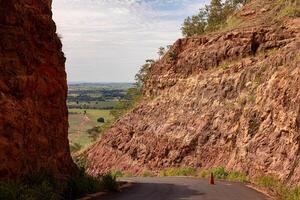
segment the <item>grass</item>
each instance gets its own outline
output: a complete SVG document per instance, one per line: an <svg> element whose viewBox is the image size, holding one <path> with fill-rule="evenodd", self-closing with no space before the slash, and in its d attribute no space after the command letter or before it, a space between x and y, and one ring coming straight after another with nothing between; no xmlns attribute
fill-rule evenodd
<svg viewBox="0 0 300 200"><path fill-rule="evenodd" d="M55 178L51 173L42 172L34 174L29 174L21 180L17 181L5 182L0 182L0 199L7 200L52 200L75 199L85 196L83 195L103 191L119 191L119 186L116 180L116 177L109 173L104 175L100 177L94 177L87 175L82 169L79 174L68 179L64 180Z"/></svg>
<svg viewBox="0 0 300 200"><path fill-rule="evenodd" d="M222 29L226 31L228 31L233 29L239 26L239 25L244 21L234 16L232 16L228 18L225 24Z"/></svg>
<svg viewBox="0 0 300 200"><path fill-rule="evenodd" d="M150 171L147 170L143 172L142 176L145 177L154 177L155 175Z"/></svg>
<svg viewBox="0 0 300 200"><path fill-rule="evenodd" d="M257 86L261 84L262 83L261 76L262 75L258 74L255 76L254 83L256 86Z"/></svg>
<svg viewBox="0 0 300 200"><path fill-rule="evenodd" d="M250 94L252 95L249 95L248 100L248 102L253 104L253 102L254 104L256 100L256 96L254 94Z"/></svg>
<svg viewBox="0 0 300 200"><path fill-rule="evenodd" d="M119 177L123 177L124 176L123 172L122 172L119 170L113 170L111 173L112 175L118 178Z"/></svg>
<svg viewBox="0 0 300 200"><path fill-rule="evenodd" d="M300 17L300 8L295 6L287 6L279 13L279 17L286 17L284 16L294 18Z"/></svg>
<svg viewBox="0 0 300 200"><path fill-rule="evenodd" d="M189 167L181 167L179 168L168 168L160 171L160 176L196 176L197 174L197 170L195 168Z"/></svg>
<svg viewBox="0 0 300 200"><path fill-rule="evenodd" d="M69 112L71 113L77 113L74 115L79 114L83 114L85 110L86 111L86 115L94 122L97 123L97 119L100 117L102 117L106 120L111 120L112 118L112 116L110 114L110 110L92 109L69 109ZM71 116L72 115L74 114L71 114Z"/></svg>
<svg viewBox="0 0 300 200"><path fill-rule="evenodd" d="M119 102L116 100L111 100L107 101L89 101L91 102L85 101L81 101L77 103L77 102L72 101L68 101L67 104L70 109L77 109L81 108L83 109L87 108L99 109L104 110L111 109L116 106L116 104ZM92 97L97 97L97 96L90 94L92 95L88 95ZM69 96L74 96L73 94L69 94Z"/></svg>
<svg viewBox="0 0 300 200"><path fill-rule="evenodd" d="M246 182L251 182L258 187L269 192L280 199L281 200L299 200L300 198L300 186L294 187L289 187L285 185L280 181L273 176L268 175L266 176L261 176L257 177L254 181L251 181L249 177L245 174L241 172L237 171L228 171L223 167L216 167L218 168L213 168L208 170L204 170L200 172L199 176L203 178L207 178L209 177L211 173L213 173L215 178L218 179L231 181Z"/></svg>
<svg viewBox="0 0 300 200"><path fill-rule="evenodd" d="M261 176L256 179L254 183L259 187L266 190L270 192L274 195L278 197L282 200L299 200L300 198L300 186L296 187L290 187L286 186L280 181L273 176L269 175L265 176Z"/></svg>
<svg viewBox="0 0 300 200"><path fill-rule="evenodd" d="M241 172L235 171L230 172L228 171L223 167L211 168L213 169L197 171L197 169L190 167L181 167L179 168L168 168L160 171L160 176L194 176L194 177L198 176L202 178L206 178L210 177L211 173L213 173L215 178L218 179L234 181L247 182L248 180L247 176Z"/></svg>
<svg viewBox="0 0 300 200"><path fill-rule="evenodd" d="M224 180L234 181L243 182L248 182L249 180L247 176L243 173L238 171L228 171L223 167L217 167L208 170L204 170L200 171L199 176L203 178L207 178L213 173L215 178L217 179Z"/></svg>
<svg viewBox="0 0 300 200"><path fill-rule="evenodd" d="M90 136L87 131L97 126L105 126L105 124L98 123L97 120L99 117L103 117L108 124L110 119L112 119L112 115L110 114L110 110L100 110L86 109L88 110L80 109L69 109L69 113L73 113L69 115L69 139L71 147L74 151L75 150L79 148L72 148L75 147L81 146L82 148L92 143L94 141L93 140ZM86 118L84 115L84 111L86 111Z"/></svg>

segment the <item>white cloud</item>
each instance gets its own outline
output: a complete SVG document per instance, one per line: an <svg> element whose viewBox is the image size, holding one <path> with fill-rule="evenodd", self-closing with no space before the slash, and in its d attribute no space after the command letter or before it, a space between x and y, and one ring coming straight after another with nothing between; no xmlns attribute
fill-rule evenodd
<svg viewBox="0 0 300 200"><path fill-rule="evenodd" d="M177 38L181 37L180 26L184 18L196 12L199 8L203 4L201 0L54 0L53 5L54 20L56 21L58 27L58 31L63 37L64 50L67 57L67 69L69 81L81 81L104 82L132 81L139 65L143 64L145 59L157 57L156 53L158 46L165 46L174 42Z"/></svg>

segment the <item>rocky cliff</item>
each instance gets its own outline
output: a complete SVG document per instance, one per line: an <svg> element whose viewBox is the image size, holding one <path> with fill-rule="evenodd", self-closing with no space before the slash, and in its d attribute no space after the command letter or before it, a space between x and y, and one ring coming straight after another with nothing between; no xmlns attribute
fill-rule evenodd
<svg viewBox="0 0 300 200"><path fill-rule="evenodd" d="M88 165L88 171L92 174L99 174L113 169L131 172L137 174L147 170L158 171L163 168L170 167L188 166L200 168L207 168L219 166L224 166L228 169L242 171L252 176L260 174L272 174L291 183L300 183L300 177L300 19L284 17L279 19L282 14L282 5L274 6L274 1L253 1L234 16L241 21L237 27L229 30L198 37L179 39L165 56L152 67L144 87L144 100L134 109L120 120L102 137L100 141L87 151Z"/></svg>
<svg viewBox="0 0 300 200"><path fill-rule="evenodd" d="M0 178L17 178L29 172L37 172L44 169L48 171L52 171L58 174L69 174L72 170L74 166L70 156L67 135L68 123L67 118L66 97L67 89L65 67L64 69L65 58L61 49L62 45L56 34L56 26L52 20L51 5L51 0L0 0L0 162Z"/></svg>

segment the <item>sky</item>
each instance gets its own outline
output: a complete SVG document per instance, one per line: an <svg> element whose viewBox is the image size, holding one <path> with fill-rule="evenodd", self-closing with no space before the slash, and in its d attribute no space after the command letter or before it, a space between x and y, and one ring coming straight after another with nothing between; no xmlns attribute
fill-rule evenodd
<svg viewBox="0 0 300 200"><path fill-rule="evenodd" d="M135 74L146 59L158 59L157 51L160 46L166 46L174 43L178 38L182 37L180 29L181 25L186 17L196 13L209 0L53 0L53 17L58 29L57 31L62 39L63 49L67 59L66 66L68 77L68 82L133 82Z"/></svg>

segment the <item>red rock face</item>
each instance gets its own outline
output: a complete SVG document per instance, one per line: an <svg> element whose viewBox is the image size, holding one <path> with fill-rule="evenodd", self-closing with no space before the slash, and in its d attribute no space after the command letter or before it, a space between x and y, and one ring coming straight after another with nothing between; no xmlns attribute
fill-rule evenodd
<svg viewBox="0 0 300 200"><path fill-rule="evenodd" d="M102 137L100 141L87 151L89 173L94 174L104 173L113 169L139 174L146 170L158 171L164 168L186 166L201 168L207 168L223 166L230 170L240 170L252 176L263 174L272 174L293 184L298 184L300 180L300 77L300 23L299 19L285 21L284 25L277 24L268 26L262 24L226 32L213 34L206 36L182 39L177 41L166 56L152 67L144 89L145 100L129 113L121 119Z"/></svg>
<svg viewBox="0 0 300 200"><path fill-rule="evenodd" d="M51 5L51 0L0 0L0 162L0 178L17 178L29 172L35 172L44 169L55 172L57 174L66 175L71 173L74 166L70 156L67 135L68 124L67 117L66 99L67 89L65 67L64 69L65 58L61 49L62 45L56 34L56 26L52 20Z"/></svg>

